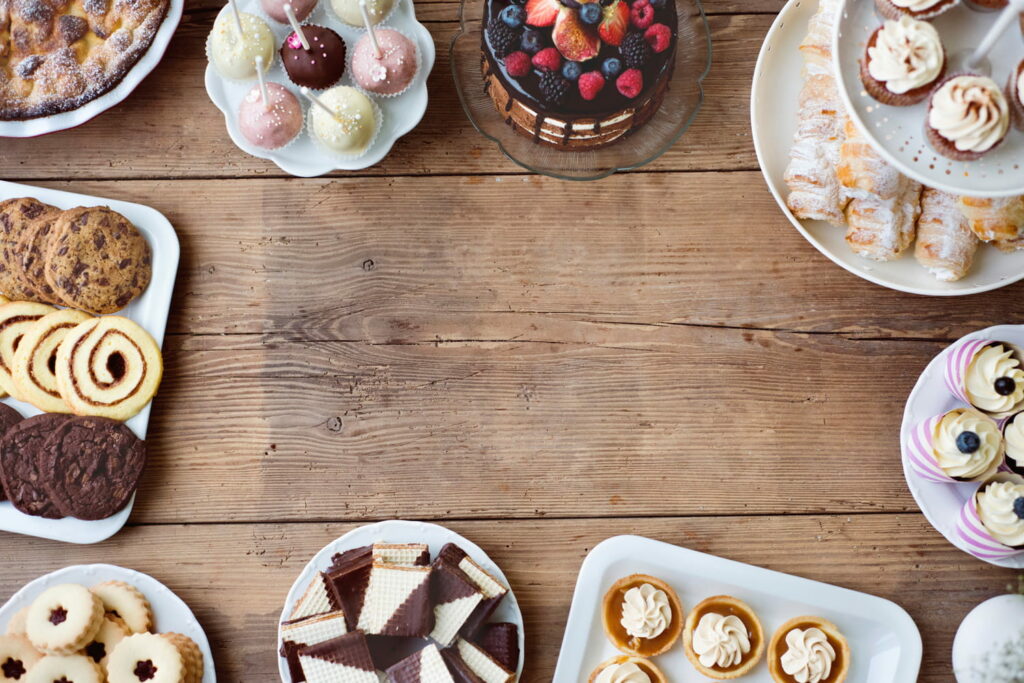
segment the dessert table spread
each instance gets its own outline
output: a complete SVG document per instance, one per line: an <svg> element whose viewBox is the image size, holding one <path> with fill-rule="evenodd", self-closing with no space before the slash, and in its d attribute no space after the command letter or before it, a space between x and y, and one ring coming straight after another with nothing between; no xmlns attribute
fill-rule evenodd
<svg viewBox="0 0 1024 683"><path fill-rule="evenodd" d="M587 553L608 536L634 534L883 597L908 610L925 644L920 682L951 681L950 653L957 624L980 601L1001 593L1016 573L977 560L946 541L919 511L903 477L899 432L906 398L931 358L960 336L994 324L1024 324L1024 282L970 297L921 297L879 287L833 265L797 232L777 207L758 168L750 131L749 92L758 51L784 0L704 0L715 53L702 111L684 138L644 168L586 184L528 174L472 128L453 87L447 48L458 27L456 0L416 0L416 16L432 34L437 56L425 118L379 165L302 180L236 148L204 87L205 42L222 0L186 0L183 18L162 62L123 104L76 129L38 138L0 140L3 179L152 206L171 220L181 243L181 259L163 347L167 370L148 425L149 460L130 519L119 535L96 545L77 546L7 533L0 535L0 597L7 598L32 579L70 564L113 563L155 576L188 603L209 638L219 678L225 681L276 681L278 617L295 577L323 545L366 522L396 518L435 521L474 541L501 567L516 595L526 629L524 682L550 681L553 675L579 567Z"/></svg>

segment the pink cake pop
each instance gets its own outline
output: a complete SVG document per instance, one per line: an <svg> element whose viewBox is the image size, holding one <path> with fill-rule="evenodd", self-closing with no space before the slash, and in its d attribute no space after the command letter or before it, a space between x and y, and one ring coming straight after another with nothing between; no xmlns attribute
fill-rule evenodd
<svg viewBox="0 0 1024 683"><path fill-rule="evenodd" d="M261 7L265 14L275 21L282 24L288 24L289 20L284 9L285 4L290 4L299 22L305 21L312 13L318 4L318 0L260 0Z"/></svg>
<svg viewBox="0 0 1024 683"><path fill-rule="evenodd" d="M303 116L301 107L296 97L286 88L276 83L265 83L261 77L259 83L251 89L242 102L239 112L239 127L242 134L250 143L264 149L277 149L286 145L296 137L302 128Z"/></svg>
<svg viewBox="0 0 1024 683"><path fill-rule="evenodd" d="M381 95L394 95L403 92L415 76L418 64L415 45L400 32L389 28L375 29L367 16L365 2L361 1L360 6L367 32L357 43L354 49L351 66L353 79L362 89Z"/></svg>

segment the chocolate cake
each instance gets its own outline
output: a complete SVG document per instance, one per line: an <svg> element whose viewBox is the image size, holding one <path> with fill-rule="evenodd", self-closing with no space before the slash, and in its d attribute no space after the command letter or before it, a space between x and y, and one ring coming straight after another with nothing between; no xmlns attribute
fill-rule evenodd
<svg viewBox="0 0 1024 683"><path fill-rule="evenodd" d="M482 63L485 90L510 127L540 143L563 149L596 148L613 143L648 122L662 103L673 71L678 32L678 17L674 0L486 0L483 20Z"/></svg>

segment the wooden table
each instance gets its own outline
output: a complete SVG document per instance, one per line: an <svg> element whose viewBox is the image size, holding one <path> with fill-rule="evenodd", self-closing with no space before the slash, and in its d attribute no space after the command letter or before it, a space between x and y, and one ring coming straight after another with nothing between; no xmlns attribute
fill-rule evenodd
<svg viewBox="0 0 1024 683"><path fill-rule="evenodd" d="M906 607L921 627L926 649L921 681L949 682L951 637L969 608L1002 590L1014 573L982 564L949 545L919 514L902 478L898 434L904 400L925 363L948 342L983 325L1024 321L1022 284L981 296L947 300L903 295L866 283L826 261L790 226L771 199L757 167L747 122L749 84L758 48L783 0L707 0L715 53L704 110L683 140L651 166L596 183L566 183L526 174L473 130L456 101L447 56L458 7L454 0L417 1L417 11L436 38L438 57L426 119L376 169L311 180L284 178L275 166L236 150L203 87L204 40L221 0L191 0L166 59L127 102L83 127L41 139L0 142L5 178L150 204L170 217L182 241L182 260L166 346L167 373L151 422L151 460L129 527L107 543L83 548L9 535L0 538L0 599L39 574L76 562L110 561L153 574L188 601L212 638L221 681L272 681L276 678L275 625L285 595L298 571L322 545L362 522L398 517L441 521L484 547L504 568L523 606L527 625L527 681L550 681L579 564L590 548L609 535L634 533L887 597Z"/></svg>

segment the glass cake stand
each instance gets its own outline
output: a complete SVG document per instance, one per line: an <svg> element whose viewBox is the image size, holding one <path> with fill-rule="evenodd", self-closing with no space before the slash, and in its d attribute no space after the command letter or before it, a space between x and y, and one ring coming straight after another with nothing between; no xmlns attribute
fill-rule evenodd
<svg viewBox="0 0 1024 683"><path fill-rule="evenodd" d="M566 180L594 180L606 177L617 171L640 167L659 157L683 135L697 115L703 101L702 82L710 68L712 51L710 33L700 0L676 0L679 23L675 65L664 101L653 118L637 130L608 146L594 150L563 150L537 143L515 131L504 120L483 88L484 80L481 63L483 0L462 0L460 10L460 30L453 39L450 50L450 62L460 101L468 117L478 131L495 142L506 156L530 171Z"/></svg>

